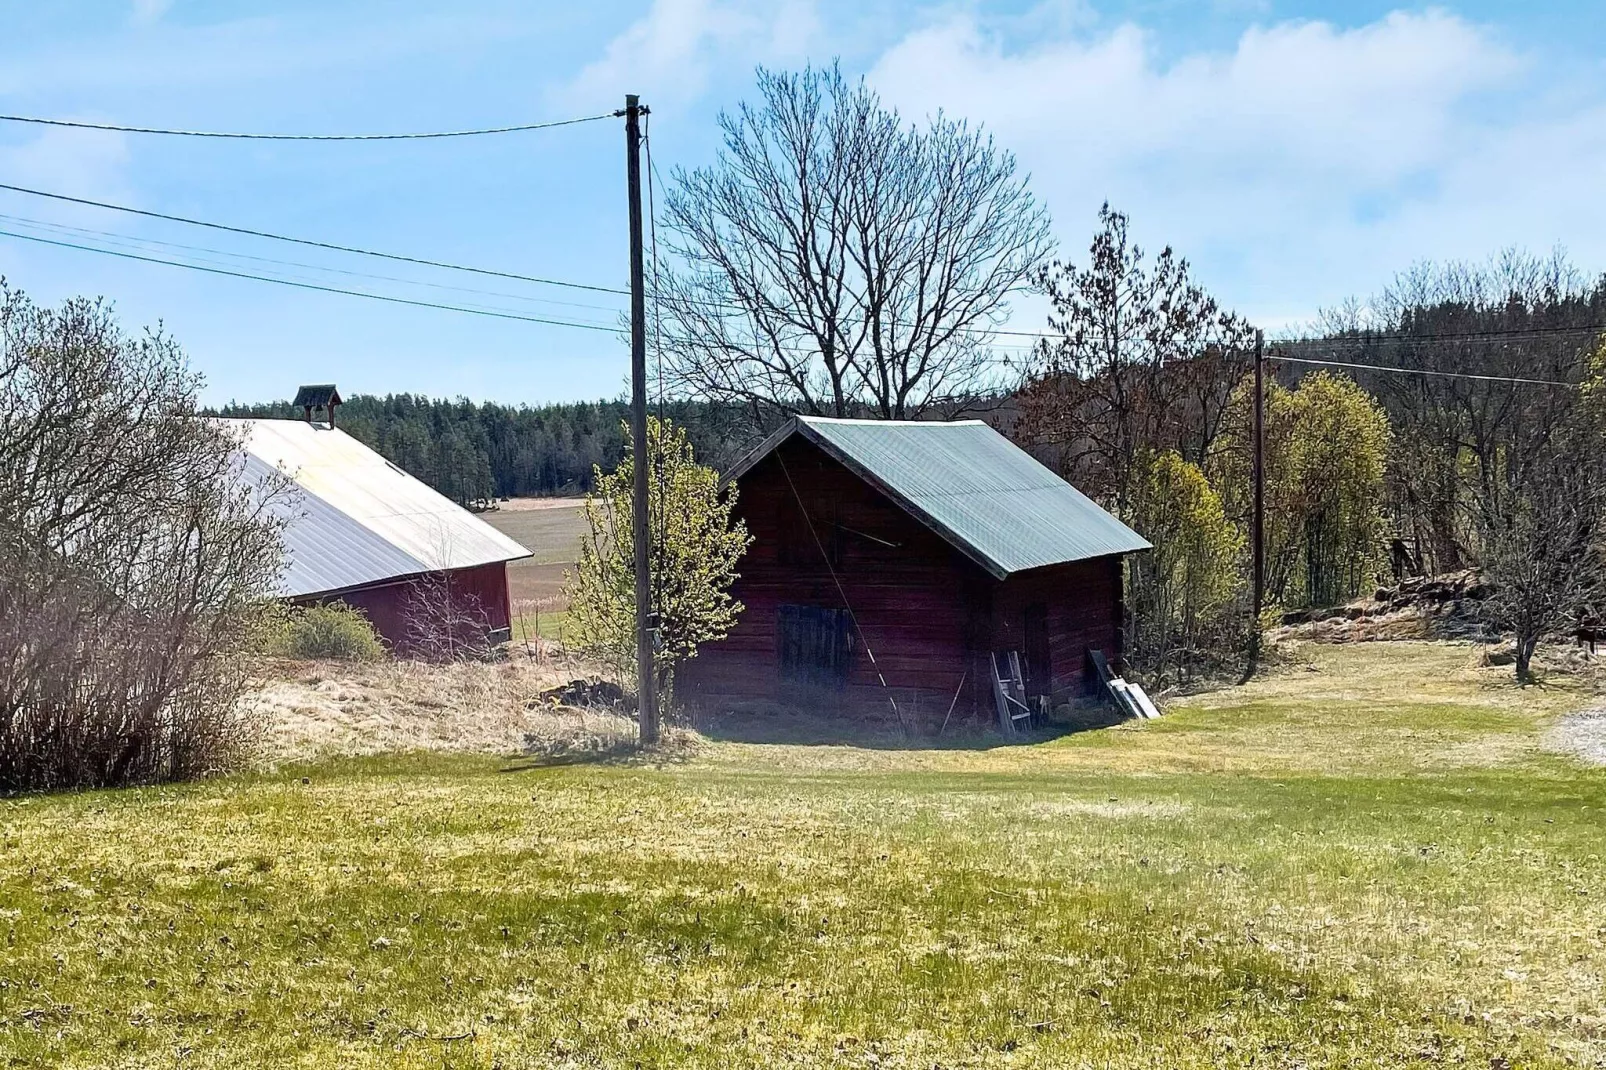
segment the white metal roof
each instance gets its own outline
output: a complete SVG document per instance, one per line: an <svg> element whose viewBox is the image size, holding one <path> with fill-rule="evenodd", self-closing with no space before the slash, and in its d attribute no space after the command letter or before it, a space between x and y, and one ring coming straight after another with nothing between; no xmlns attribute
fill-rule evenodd
<svg viewBox="0 0 1606 1070"><path fill-rule="evenodd" d="M292 480L298 490L287 505L291 517L285 535L288 561L280 582L281 594L292 597L338 591L421 573L471 567L527 557L530 551L338 429L297 420L246 419L221 421L237 434L246 453L246 477L261 481L272 468Z"/></svg>

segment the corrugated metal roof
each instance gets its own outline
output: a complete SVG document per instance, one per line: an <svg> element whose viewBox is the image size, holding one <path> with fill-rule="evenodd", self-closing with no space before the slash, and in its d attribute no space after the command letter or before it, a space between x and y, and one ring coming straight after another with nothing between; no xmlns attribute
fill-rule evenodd
<svg viewBox="0 0 1606 1070"><path fill-rule="evenodd" d="M260 485L274 469L293 480L297 491L285 505L291 518L285 534L288 562L280 581L282 596L302 596L347 589L420 573L470 567L527 557L530 551L338 429L297 420L223 420L241 440L246 456L245 477Z"/></svg>
<svg viewBox="0 0 1606 1070"><path fill-rule="evenodd" d="M1150 549L1151 544L981 420L941 423L797 417L744 459L730 474L735 479L795 433L802 435L884 492L996 577L1044 566Z"/></svg>

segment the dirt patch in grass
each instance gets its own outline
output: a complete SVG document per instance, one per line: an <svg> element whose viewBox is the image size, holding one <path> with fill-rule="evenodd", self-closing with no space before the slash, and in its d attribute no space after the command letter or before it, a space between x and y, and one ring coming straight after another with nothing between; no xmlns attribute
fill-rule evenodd
<svg viewBox="0 0 1606 1070"><path fill-rule="evenodd" d="M1569 754L1595 765L1606 765L1606 705L1597 705L1561 717L1544 733L1543 742L1548 749L1561 753Z"/></svg>

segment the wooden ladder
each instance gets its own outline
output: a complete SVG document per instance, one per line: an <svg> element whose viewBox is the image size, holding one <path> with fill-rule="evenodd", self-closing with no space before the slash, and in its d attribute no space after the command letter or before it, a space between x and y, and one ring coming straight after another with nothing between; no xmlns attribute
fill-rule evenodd
<svg viewBox="0 0 1606 1070"><path fill-rule="evenodd" d="M990 654L994 695L998 711L1000 727L1006 735L1012 735L1021 730L1021 722L1026 722L1025 727L1029 728L1033 712L1029 705L1018 652L1009 650L1004 656L1004 663L1001 668L997 652Z"/></svg>

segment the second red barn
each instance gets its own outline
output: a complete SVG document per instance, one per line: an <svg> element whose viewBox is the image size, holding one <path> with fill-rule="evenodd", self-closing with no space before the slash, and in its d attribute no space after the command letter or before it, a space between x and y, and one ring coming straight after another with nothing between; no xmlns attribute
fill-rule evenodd
<svg viewBox="0 0 1606 1070"><path fill-rule="evenodd" d="M676 688L682 697L707 708L757 701L889 711L914 721L941 718L958 696L956 714L992 716L995 668L1017 660L1031 704L1069 701L1092 693L1098 679L1089 654L1097 650L1117 664L1122 650L1122 556L1151 548L1147 541L980 420L948 423L842 420L798 416L740 462L728 476L739 488L737 511L755 539L732 592L747 608L726 640L705 645L681 671Z"/></svg>

